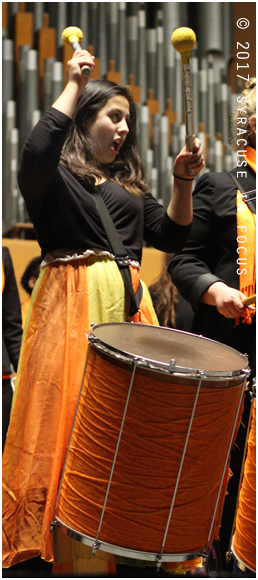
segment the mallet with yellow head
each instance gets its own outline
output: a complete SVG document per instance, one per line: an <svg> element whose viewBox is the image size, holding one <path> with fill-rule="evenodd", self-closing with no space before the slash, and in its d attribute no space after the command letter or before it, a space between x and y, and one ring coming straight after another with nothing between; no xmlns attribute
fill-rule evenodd
<svg viewBox="0 0 258 580"><path fill-rule="evenodd" d="M189 151L193 152L194 148L194 138L195 140L193 117L192 89L191 82L190 55L196 41L196 37L194 31L191 29L186 27L182 27L175 30L172 35L171 40L174 47L181 55L183 70L184 105L184 109L186 129L186 146ZM195 175L193 174L189 168L189 175Z"/></svg>
<svg viewBox="0 0 258 580"><path fill-rule="evenodd" d="M83 38L83 34L81 30L81 29L72 26L65 29L62 34L62 40L64 44L69 46L71 45L74 51L79 50L81 50L81 46L80 46ZM85 65L81 67L81 71L84 76L87 77L91 74L92 70L90 66Z"/></svg>

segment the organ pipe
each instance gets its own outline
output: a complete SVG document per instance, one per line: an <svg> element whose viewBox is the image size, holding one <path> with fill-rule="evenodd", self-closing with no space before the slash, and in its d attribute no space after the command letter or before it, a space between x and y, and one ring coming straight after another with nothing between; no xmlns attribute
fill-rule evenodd
<svg viewBox="0 0 258 580"><path fill-rule="evenodd" d="M84 35L82 47L86 49L92 46L93 53L99 62L99 78L104 78L109 70L120 74L122 84L129 84L129 77L134 79L138 113L138 134L141 156L151 191L162 203L167 204L172 183L172 173L173 161L180 149L185 131L183 109L182 69L180 55L172 48L170 39L175 28L182 26L193 27L190 15L191 9L179 2L162 2L157 12L155 25L148 23L149 3L135 2L43 3L25 3L25 10L33 13L33 46L21 41L24 31L12 27L13 19L24 3L5 3L7 7L3 36L3 197L3 212L4 224L8 227L26 214L14 175L17 168L22 147L34 123L62 91L65 76L66 64L62 44L62 31L69 25L81 27ZM236 95L228 84L228 64L232 54L232 32L226 33L226 27L230 28L231 8L223 5L228 3L195 3L198 24L196 28L197 43L192 56L192 71L193 105L195 131L201 138L205 153L206 166L203 171L232 170L236 159L230 147L230 116L236 101ZM39 63L42 58L41 49L35 33L43 29L47 40L48 25L56 30L56 45L44 61L43 80L39 83ZM159 103L159 112L151 113L149 94ZM18 49L18 63L15 56Z"/></svg>

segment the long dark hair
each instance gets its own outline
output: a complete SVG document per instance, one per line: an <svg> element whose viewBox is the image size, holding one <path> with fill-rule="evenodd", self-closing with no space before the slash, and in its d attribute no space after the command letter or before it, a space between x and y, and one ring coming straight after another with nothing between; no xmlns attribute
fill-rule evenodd
<svg viewBox="0 0 258 580"><path fill-rule="evenodd" d="M129 132L125 141L113 163L105 166L105 174L110 178L124 187L132 194L144 194L147 189L144 171L139 154L137 141L136 120L136 108L131 95L128 89L108 80L90 80L79 98L73 116L73 123L67 137L63 147L60 159L60 163L65 167L80 180L82 180L90 191L94 190L95 181L95 177L100 177L103 173L103 167L96 161L94 153L94 144L89 136L89 130L96 118L99 110L104 106L109 99L118 95L124 96L129 103L130 117L128 124L129 128Z"/></svg>
<svg viewBox="0 0 258 580"><path fill-rule="evenodd" d="M232 126L233 130L232 145L234 151L245 150L247 147L242 145L243 139L247 141L247 144L255 148L255 143L253 146L252 141L255 140L250 122L251 117L256 116L256 77L252 77L245 83L245 87L241 94L242 99L237 103L241 102L244 104L238 104L232 116ZM241 107L245 109L245 115L241 111ZM239 129L241 129L241 137L239 134ZM238 140L241 144L239 147Z"/></svg>
<svg viewBox="0 0 258 580"><path fill-rule="evenodd" d="M159 278L149 286L149 290L158 319L161 326L176 328L176 308L178 304L178 293L177 289L173 283L170 275L167 269L172 257L172 254L165 254L162 270Z"/></svg>

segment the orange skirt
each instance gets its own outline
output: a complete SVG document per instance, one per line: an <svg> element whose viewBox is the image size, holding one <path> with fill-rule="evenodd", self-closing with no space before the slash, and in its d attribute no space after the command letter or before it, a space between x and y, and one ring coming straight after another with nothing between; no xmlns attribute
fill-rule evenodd
<svg viewBox="0 0 258 580"><path fill-rule="evenodd" d="M244 468L244 472L242 484L240 492L236 518L236 526L232 546L232 550L240 566L246 567L255 572L256 570L256 398L253 403L251 427L248 439L248 450Z"/></svg>
<svg viewBox="0 0 258 580"><path fill-rule="evenodd" d="M39 555L47 561L54 562L54 550L53 535L50 531L58 489L81 383L88 345L86 335L91 323L126 321L129 310L129 298L125 292L124 284L116 263L106 256L92 256L84 259L52 263L42 270L33 292L24 333L11 418L3 458L3 509L3 566L7 567ZM150 324L158 323L146 286L141 303L141 322ZM136 292L139 281L139 270L130 266L133 285ZM137 322L138 313L132 320Z"/></svg>

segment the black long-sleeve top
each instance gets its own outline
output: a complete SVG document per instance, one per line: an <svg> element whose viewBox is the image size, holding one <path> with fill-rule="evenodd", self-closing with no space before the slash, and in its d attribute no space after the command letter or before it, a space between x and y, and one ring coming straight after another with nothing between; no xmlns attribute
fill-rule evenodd
<svg viewBox="0 0 258 580"><path fill-rule="evenodd" d="M111 251L93 197L75 177L59 163L61 150L69 129L73 121L64 114L51 107L42 117L31 133L24 147L18 174L18 183L36 232L39 244L42 250L42 257L56 249L69 250L79 250L97 249L101 251ZM182 248L187 239L191 226L181 226L172 221L164 209L151 194L134 196L118 185L109 180L98 186L119 234L130 258L141 263L143 239L153 247L166 252L173 252Z"/></svg>
<svg viewBox="0 0 258 580"><path fill-rule="evenodd" d="M216 308L202 303L201 298L203 294L211 284L217 281L221 281L234 288L239 290L239 280L237 260L237 236L236 203L237 187L227 172L213 174L209 173L203 175L198 182L193 195L193 221L189 238L184 248L180 252L175 253L168 268L174 283L182 295L191 305L195 313L192 329L193 332L221 342L249 355L251 367L255 368L255 318L251 325L241 324L235 327L235 320L227 319L218 312ZM254 190L256 186L255 174L251 167L246 166L247 177L238 178L246 191Z"/></svg>
<svg viewBox="0 0 258 580"><path fill-rule="evenodd" d="M21 309L19 296L12 260L8 247L2 247L2 256L4 275L4 286L2 296L2 373L6 375L10 374L11 371L10 362L13 366L15 371L17 371L19 357L22 337L22 330Z"/></svg>

